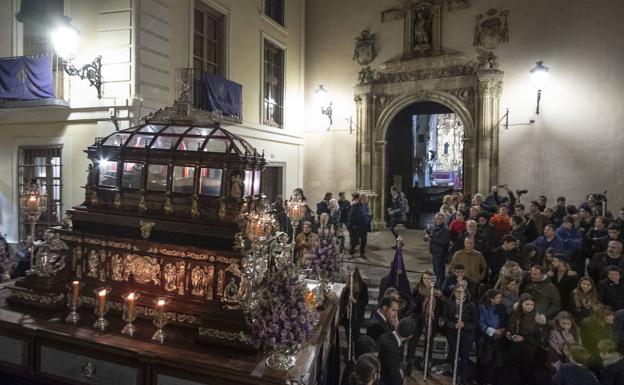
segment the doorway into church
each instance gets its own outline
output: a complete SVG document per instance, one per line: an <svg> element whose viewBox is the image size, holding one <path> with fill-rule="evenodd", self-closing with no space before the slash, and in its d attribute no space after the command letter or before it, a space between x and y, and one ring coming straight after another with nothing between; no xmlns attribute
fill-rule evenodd
<svg viewBox="0 0 624 385"><path fill-rule="evenodd" d="M431 102L418 102L407 107L397 114L390 124L386 134L386 207L391 207L390 187L394 185L405 194L409 201L410 209L406 226L410 228L424 228L433 222L433 213L439 211L444 195L463 190L464 150L463 142L464 136L464 127L460 118L451 110L442 104Z"/></svg>

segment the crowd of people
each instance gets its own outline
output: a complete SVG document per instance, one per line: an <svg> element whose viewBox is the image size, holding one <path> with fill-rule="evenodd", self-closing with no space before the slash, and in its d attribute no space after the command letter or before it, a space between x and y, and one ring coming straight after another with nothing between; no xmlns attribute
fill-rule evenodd
<svg viewBox="0 0 624 385"><path fill-rule="evenodd" d="M487 198L478 193L466 200L460 192L446 197L433 225L425 236L431 256L432 270L424 272L414 290L407 294L391 288L383 293L370 320L364 321L364 309L369 298L361 292L367 289L358 271L354 274L353 287L347 287L357 322L347 330L354 343L355 358L343 372L343 384L371 384L400 385L414 367L436 373L455 373L460 383L525 385L624 384L624 283L621 276L624 265L621 228L624 223L624 207L616 217L602 214L594 202L585 202L577 206L568 204L564 197L558 197L554 206L549 208L545 195L524 205L509 189L502 195L503 186L495 186ZM448 349L447 360L432 362L433 346L427 346L437 335L446 338ZM391 229L394 224L392 214L401 214L401 199L398 193L389 212ZM419 340L424 342L422 353L418 353ZM366 335L359 332L362 325L366 326ZM476 356L476 365L469 357Z"/></svg>

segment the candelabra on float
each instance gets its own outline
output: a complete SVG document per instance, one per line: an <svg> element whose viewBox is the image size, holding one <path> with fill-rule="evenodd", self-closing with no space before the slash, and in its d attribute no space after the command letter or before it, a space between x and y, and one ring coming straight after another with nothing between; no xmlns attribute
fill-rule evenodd
<svg viewBox="0 0 624 385"><path fill-rule="evenodd" d="M163 344L166 338L166 334L163 329L167 322L165 315L164 309L166 305L170 303L170 299L165 297L159 297L154 300L155 307L154 312L154 319L153 323L157 328L151 339L161 344Z"/></svg>
<svg viewBox="0 0 624 385"><path fill-rule="evenodd" d="M76 324L80 320L80 316L77 311L81 304L79 297L79 293L84 284L79 281L75 280L70 283L67 287L70 293L68 304L70 312L65 319L66 322Z"/></svg>
<svg viewBox="0 0 624 385"><path fill-rule="evenodd" d="M131 292L122 296L124 303L123 307L122 320L126 322L124 327L121 332L123 334L132 337L135 332L137 331L137 327L133 323L136 319L136 301L140 298L140 293Z"/></svg>
<svg viewBox="0 0 624 385"><path fill-rule="evenodd" d="M109 323L104 317L106 313L107 309L107 298L112 288L106 287L101 287L94 290L95 298L96 299L95 306L95 312L98 318L96 320L92 327L103 332Z"/></svg>

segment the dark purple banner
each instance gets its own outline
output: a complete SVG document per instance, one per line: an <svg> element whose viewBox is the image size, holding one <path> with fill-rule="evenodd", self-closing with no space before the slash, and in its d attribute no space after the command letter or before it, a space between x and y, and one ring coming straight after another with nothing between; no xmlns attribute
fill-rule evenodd
<svg viewBox="0 0 624 385"><path fill-rule="evenodd" d="M55 98L54 82L52 72L52 55L48 54L36 56L26 56L0 59L0 99L30 100L50 98Z"/></svg>

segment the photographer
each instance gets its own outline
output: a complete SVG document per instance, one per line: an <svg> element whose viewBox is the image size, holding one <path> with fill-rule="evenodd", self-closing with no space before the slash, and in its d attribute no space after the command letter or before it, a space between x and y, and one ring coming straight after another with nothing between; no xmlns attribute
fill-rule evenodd
<svg viewBox="0 0 624 385"><path fill-rule="evenodd" d="M512 206L514 205L516 200L513 192L509 189L508 185L504 185L492 186L491 193L485 200L481 206L484 210L489 210L493 208L498 208L501 204L506 203ZM499 189L503 189L507 191L508 197L502 197L499 193Z"/></svg>
<svg viewBox="0 0 624 385"><path fill-rule="evenodd" d="M436 277L436 284L440 286L445 275L445 264L451 237L450 231L448 229L445 224L446 216L441 213L437 213L434 218L435 226L431 229L427 231L424 240L430 243L430 250L434 273Z"/></svg>

